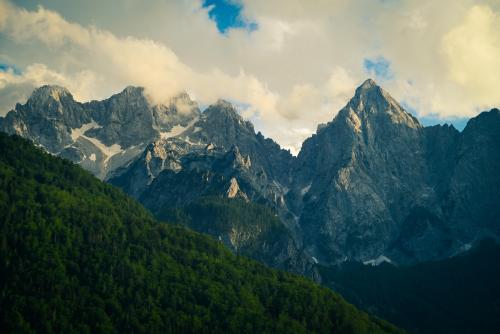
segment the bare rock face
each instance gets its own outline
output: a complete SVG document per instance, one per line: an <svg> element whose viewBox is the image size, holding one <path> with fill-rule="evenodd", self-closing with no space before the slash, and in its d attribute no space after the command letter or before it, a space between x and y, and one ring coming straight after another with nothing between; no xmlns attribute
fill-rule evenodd
<svg viewBox="0 0 500 334"><path fill-rule="evenodd" d="M232 199L237 198L242 199L248 202L249 200L246 194L240 190L237 180L233 177L230 181L229 187L226 192L226 197Z"/></svg>
<svg viewBox="0 0 500 334"><path fill-rule="evenodd" d="M81 105L74 100L72 95L66 89L56 86L44 86L35 90L25 105L16 104L16 110L8 113L1 123L1 130L11 134L15 133L27 138L31 139L51 152L56 153L60 152L65 146L73 142L70 129L75 128L80 128L84 124L90 123L90 116L88 111Z"/></svg>
<svg viewBox="0 0 500 334"><path fill-rule="evenodd" d="M192 141L197 142L212 143L227 150L236 145L243 156L250 158L249 163L254 164L259 167L264 169L271 180L275 180L281 184L287 186L290 181L289 175L290 165L294 162L294 157L287 151L280 148L280 146L271 139L265 138L260 132L256 134L253 126L250 122L246 121L239 115L234 107L228 101L220 100L208 107L203 113L198 122L194 124L193 128L184 134Z"/></svg>
<svg viewBox="0 0 500 334"><path fill-rule="evenodd" d="M150 182L138 191L133 190L132 181L140 174L144 175L148 173L148 161L141 158L136 161L133 168L125 169L125 173L109 180L111 183L120 186L126 191L133 194L147 207L155 213L165 208L182 207L202 197L215 196L230 198L238 198L249 201L265 204L283 214L289 213L283 200L286 189L275 181L273 182L262 168L250 164L250 158L241 154L238 146L233 146L228 152L219 146L207 151L204 145L193 145L182 155L179 151L171 152L163 161L157 157L155 165L163 165L163 169L156 175L149 174ZM173 170L171 162L167 162L170 158L175 159L177 168ZM164 143L165 147L171 147L175 141L171 139ZM142 177L138 177L136 183L144 185L141 181ZM176 141L183 142L178 137Z"/></svg>
<svg viewBox="0 0 500 334"><path fill-rule="evenodd" d="M368 261L385 255L396 262L408 263L450 256L457 252L482 234L498 236L499 223L492 199L499 196L498 177L492 170L498 170L500 149L498 111L491 111L472 120L462 134L448 125L424 128L386 92L369 79L356 90L356 94L329 124L320 128L317 133L304 142L294 170L294 184L287 197L288 205L299 218L305 245L311 254L324 263L335 263L346 260Z"/></svg>
<svg viewBox="0 0 500 334"><path fill-rule="evenodd" d="M188 204L199 197L216 195L226 197L237 197L268 205L275 208L289 224L296 224L289 216L284 199L289 181L288 172L294 159L289 152L283 150L271 140L265 139L260 133L256 134L251 123L244 121L231 104L221 100L209 107L190 125L174 136L155 141L146 148L145 152L129 165L115 171L109 179L110 183L117 185L140 200L154 212L164 207L174 207Z"/></svg>
<svg viewBox="0 0 500 334"><path fill-rule="evenodd" d="M434 193L431 202L425 206L415 205L400 225L398 237L393 241L388 253L399 262L406 263L418 262L424 260L445 258L466 250L478 240L487 237L500 238L500 209L498 205L500 190L500 176L497 171L500 167L500 114L497 108L488 112L484 112L469 121L464 131L460 133L451 126L433 126L425 129L427 171L426 178Z"/></svg>
<svg viewBox="0 0 500 334"><path fill-rule="evenodd" d="M103 179L112 171L127 164L140 154L148 144L158 138L168 135L173 128L185 126L191 121L199 116L199 110L195 103L184 93L172 99L169 105L152 105L144 94L144 88L129 87L105 100L86 103L77 103L66 89L56 86L44 86L35 90L25 105L17 104L15 110L10 111L0 123L0 130L12 134L17 134L30 139L50 152L73 161Z"/></svg>
<svg viewBox="0 0 500 334"><path fill-rule="evenodd" d="M379 256L398 232L398 224L408 213L414 203L425 203L433 194L426 183L424 177L426 170L422 133L422 127L417 120L407 113L384 91L372 81L368 80L356 90L356 94L331 122L303 144L295 171L296 212L300 217L300 223L311 252L317 258L327 263L347 259L364 260Z"/></svg>

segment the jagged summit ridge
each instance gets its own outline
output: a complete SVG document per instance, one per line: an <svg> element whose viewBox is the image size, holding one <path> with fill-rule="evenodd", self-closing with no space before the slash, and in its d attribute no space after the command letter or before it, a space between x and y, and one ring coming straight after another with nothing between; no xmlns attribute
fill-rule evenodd
<svg viewBox="0 0 500 334"><path fill-rule="evenodd" d="M231 102L228 101L224 99L218 99L214 105L215 106L225 109L228 109L236 112L236 110Z"/></svg>
<svg viewBox="0 0 500 334"><path fill-rule="evenodd" d="M32 140L50 152L73 161L102 178L106 178L108 173L126 164L139 155L148 144L168 133L174 133L181 128L186 127L194 120L198 118L200 112L196 103L183 93L173 98L168 105L159 104L153 105L147 97L143 87L130 86L102 101L92 101L84 103L75 101L69 91L63 87L46 85L34 90L26 104L17 104L14 110L10 111L0 123L0 129L5 132L19 134Z"/></svg>

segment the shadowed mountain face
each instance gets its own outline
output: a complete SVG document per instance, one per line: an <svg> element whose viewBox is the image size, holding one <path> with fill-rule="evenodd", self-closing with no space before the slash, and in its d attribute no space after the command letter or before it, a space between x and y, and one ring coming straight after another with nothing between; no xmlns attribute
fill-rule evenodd
<svg viewBox="0 0 500 334"><path fill-rule="evenodd" d="M168 105L150 105L142 89L130 87L103 102L77 103L66 90L56 87L43 87L37 90L24 106L19 105L0 122L1 130L30 138L50 152L69 158L132 195L157 214L165 210L186 207L203 197L234 198L266 205L274 210L288 231L294 245L291 253L306 254L312 262L331 264L347 260L366 261L385 257L397 263L408 263L449 257L468 248L473 241L484 236L498 237L500 233L498 199L500 192L500 113L497 108L471 119L462 133L451 126L424 127L375 82L367 80L356 91L354 96L333 120L304 142L298 157L293 157L273 141L255 132L251 123L242 119L230 103L221 100L201 112L186 94L179 95ZM231 229L226 229L220 239L229 241ZM201 231L206 227L197 228L195 221L190 226Z"/></svg>

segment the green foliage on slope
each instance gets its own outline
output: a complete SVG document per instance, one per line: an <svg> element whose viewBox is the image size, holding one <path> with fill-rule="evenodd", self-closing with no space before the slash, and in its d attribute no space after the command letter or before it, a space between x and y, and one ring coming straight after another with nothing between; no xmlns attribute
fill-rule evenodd
<svg viewBox="0 0 500 334"><path fill-rule="evenodd" d="M233 255L220 244L210 238L183 228L157 222L144 208L118 190L99 181L88 173L68 162L44 153L25 140L0 134L0 331L4 333L15 332L69 332L92 333L123 332L166 333L170 332L299 333L309 332L370 333L399 332L393 326L359 311L336 294L303 278L268 268L251 260Z"/></svg>

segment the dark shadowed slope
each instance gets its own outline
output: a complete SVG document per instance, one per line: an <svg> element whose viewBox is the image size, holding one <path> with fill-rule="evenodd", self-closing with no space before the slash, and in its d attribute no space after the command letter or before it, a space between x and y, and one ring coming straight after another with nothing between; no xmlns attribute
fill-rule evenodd
<svg viewBox="0 0 500 334"><path fill-rule="evenodd" d="M385 263L378 266L368 266L357 263L346 263L341 266L320 270L324 282L343 294L348 300L359 306L383 317L414 333L500 333L500 245L491 240L485 240L467 252L449 259L410 266L398 267Z"/></svg>

